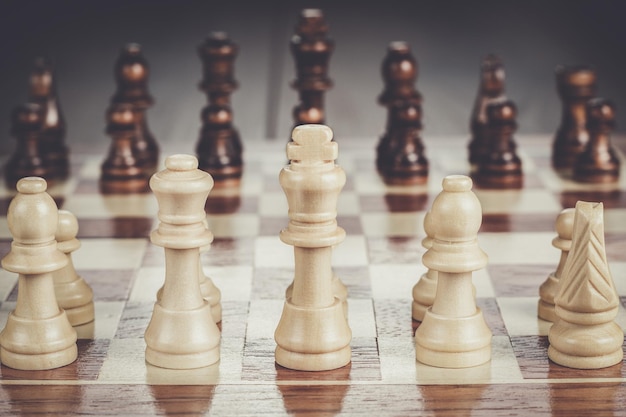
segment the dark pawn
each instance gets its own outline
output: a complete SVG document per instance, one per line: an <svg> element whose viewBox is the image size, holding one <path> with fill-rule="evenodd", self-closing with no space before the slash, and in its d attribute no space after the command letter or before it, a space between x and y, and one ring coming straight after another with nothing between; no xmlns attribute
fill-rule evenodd
<svg viewBox="0 0 626 417"><path fill-rule="evenodd" d="M56 86L56 78L51 64L46 58L39 58L35 60L33 70L30 77L29 101L40 105L44 111L40 145L40 152L44 160L44 164L50 169L50 179L66 179L69 174L69 152L65 142L66 126L62 110L59 101Z"/></svg>
<svg viewBox="0 0 626 417"><path fill-rule="evenodd" d="M301 11L300 17L295 29L295 34L290 41L290 49L295 61L296 71L296 78L290 85L299 93L299 102L293 110L294 127L303 124L325 124L324 103L324 92L333 87L333 82L328 76L329 61L334 48L334 41L328 37L328 26L325 22L323 12L318 9L305 9Z"/></svg>
<svg viewBox="0 0 626 417"><path fill-rule="evenodd" d="M212 32L198 48L198 52L203 64L203 79L198 87L207 94L208 105L201 112L202 127L196 149L199 162L199 168L209 173L214 179L216 188L238 186L242 175L243 167L243 146L238 132L233 124L233 114L230 102L231 94L239 86L234 77L234 62L238 52L238 46L230 40L224 32Z"/></svg>
<svg viewBox="0 0 626 417"><path fill-rule="evenodd" d="M400 41L390 42L387 52L382 64L381 70L384 83L384 89L378 98L378 103L384 106L388 106L395 103L403 103L410 102L418 104L422 103L422 97L415 85L418 75L418 65L416 60L412 54L408 43Z"/></svg>
<svg viewBox="0 0 626 417"><path fill-rule="evenodd" d="M51 171L46 165L41 154L39 145L41 136L41 132L44 120L44 110L39 104L33 103L28 103L17 107L12 111L11 126L11 135L15 137L17 141L17 145L14 153L5 166L5 181L8 188L13 189L20 178L30 176L35 176L50 179Z"/></svg>
<svg viewBox="0 0 626 417"><path fill-rule="evenodd" d="M553 167L566 173L571 171L578 157L584 150L589 139L589 134L586 127L586 102L596 96L596 73L592 68L584 66L558 66L555 71L556 76L557 90L562 103L562 118L553 142L552 159Z"/></svg>
<svg viewBox="0 0 626 417"><path fill-rule="evenodd" d="M473 169L477 169L477 165L489 150L489 146L487 138L487 120L486 109L489 103L505 100L505 72L503 64L498 56L489 54L483 60L481 66L481 77L478 92L474 104L470 120L470 128L471 136L468 148L469 152L469 161Z"/></svg>
<svg viewBox="0 0 626 417"><path fill-rule="evenodd" d="M428 177L428 161L424 155L424 147L421 139L422 119L421 96L414 86L417 76L417 63L410 50L409 46L404 42L391 42L382 65L382 74L385 86L377 101L388 108L387 124L385 132L380 139L377 149L377 168L385 183L396 185L425 184Z"/></svg>
<svg viewBox="0 0 626 417"><path fill-rule="evenodd" d="M589 133L589 141L584 152L578 158L574 168L574 178L576 181L589 183L610 183L619 181L620 163L615 151L611 145L610 135L615 126L615 107L612 101L604 99L598 98L589 101L586 106L586 126Z"/></svg>
<svg viewBox="0 0 626 417"><path fill-rule="evenodd" d="M111 105L106 114L106 133L111 137L112 141L107 157L101 166L100 191L107 194L113 193L120 194L148 192L149 188L149 178L134 153L134 144L136 133L136 113L132 104L124 103L117 103Z"/></svg>
<svg viewBox="0 0 626 417"><path fill-rule="evenodd" d="M389 119L386 133L381 139L377 148L377 168L385 183L389 185L408 185L423 184L427 182L429 165L424 153L424 147L420 135L422 126L421 121L421 105L414 103L408 103L404 105L392 105L389 109Z"/></svg>
<svg viewBox="0 0 626 417"><path fill-rule="evenodd" d="M158 164L159 152L159 147L147 124L146 110L154 104L154 100L148 90L149 65L142 53L140 44L130 43L123 47L115 64L114 71L117 89L110 102L115 103L131 104L135 113L135 120L137 133L133 143L134 151L140 164L149 175L155 172Z"/></svg>
<svg viewBox="0 0 626 417"><path fill-rule="evenodd" d="M478 166L476 177L477 185L486 188L521 188L523 184L522 163L516 153L516 146L513 135L517 127L516 119L517 111L515 104L509 100L488 104L486 109L487 125L487 135L490 149Z"/></svg>

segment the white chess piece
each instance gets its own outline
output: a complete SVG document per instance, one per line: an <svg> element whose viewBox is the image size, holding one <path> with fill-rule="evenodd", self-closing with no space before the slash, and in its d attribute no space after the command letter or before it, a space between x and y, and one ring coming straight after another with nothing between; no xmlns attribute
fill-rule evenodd
<svg viewBox="0 0 626 417"><path fill-rule="evenodd" d="M422 321L426 311L432 304L435 298L437 283L437 271L428 268L427 272L423 274L413 288L412 317L418 321ZM434 236L434 226L432 222L432 218L430 212L426 212L424 219L424 229L427 236L422 240L422 244L427 250L431 248Z"/></svg>
<svg viewBox="0 0 626 417"><path fill-rule="evenodd" d="M71 324L75 326L88 323L94 320L94 313L93 292L91 288L84 279L77 274L72 259L72 253L81 247L81 243L76 237L78 230L78 222L75 216L71 212L64 210L59 210L59 224L56 232L57 248L66 255L68 262L66 266L59 270L53 273L55 293L59 306L65 310Z"/></svg>
<svg viewBox="0 0 626 417"><path fill-rule="evenodd" d="M60 367L73 362L77 357L77 333L72 327L64 310L59 308L55 295L52 273L67 265L67 257L57 249L55 234L58 224L58 210L54 201L46 192L47 185L44 179L36 177L26 177L18 181L17 186L18 193L9 206L7 218L13 240L10 253L2 260L2 268L19 274L18 283L18 294L15 310L10 313L5 327L0 334L0 361L8 367L24 370L42 370Z"/></svg>
<svg viewBox="0 0 626 417"><path fill-rule="evenodd" d="M558 290L560 277L561 277L572 243L573 222L575 209L573 208L566 208L557 217L556 226L557 236L553 239L552 244L554 247L561 250L561 256L556 270L552 272L540 287L539 292L540 298L538 304L538 317L549 322L555 322L557 318L555 311L554 298Z"/></svg>
<svg viewBox="0 0 626 417"><path fill-rule="evenodd" d="M346 180L344 171L334 163L338 153L337 143L332 141L332 131L325 125L303 125L295 128L292 136L294 140L287 145L287 155L291 163L281 171L279 179L287 197L289 208L289 225L279 233L282 241L294 246L295 270L292 294L285 302L282 315L275 332L276 348L275 357L277 364L291 369L313 371L336 369L349 363L351 359L351 331L348 325L341 300L334 295L331 259L333 247L345 239L345 231L336 224L336 211L338 196Z"/></svg>
<svg viewBox="0 0 626 417"><path fill-rule="evenodd" d="M563 270L558 291L554 299L557 320L549 330L549 342L548 355L551 360L563 366L581 369L596 369L611 366L621 362L623 358L622 346L624 338L623 330L615 321L619 307L619 297L615 288L608 265L605 249L603 215L603 204L578 201L576 205L572 238L572 246Z"/></svg>
<svg viewBox="0 0 626 417"><path fill-rule="evenodd" d="M151 239L154 244L165 248L166 275L161 298L155 304L151 320L145 332L146 348L146 361L155 366L173 369L188 369L204 367L217 362L220 356L220 332L212 317L210 304L202 297L199 280L199 248L208 245L213 238L203 222L205 218L204 205L213 184L212 178L205 172L197 169L199 161L192 155L172 155L165 160L166 169L153 175L149 183L159 203L158 217L160 221L158 228L152 232Z"/></svg>
<svg viewBox="0 0 626 417"><path fill-rule="evenodd" d="M462 368L480 365L489 361L491 357L491 332L486 324L481 310L476 307L475 298L472 282L472 272L485 267L487 263L487 255L478 247L477 236L482 220L481 205L472 190L472 182L470 178L462 175L452 175L443 179L443 190L434 201L431 210L432 221L434 226L434 239L431 247L423 257L424 265L438 272L438 278L436 294L433 304L426 312L422 323L416 332L415 339L416 357L418 361L431 366L450 368Z"/></svg>

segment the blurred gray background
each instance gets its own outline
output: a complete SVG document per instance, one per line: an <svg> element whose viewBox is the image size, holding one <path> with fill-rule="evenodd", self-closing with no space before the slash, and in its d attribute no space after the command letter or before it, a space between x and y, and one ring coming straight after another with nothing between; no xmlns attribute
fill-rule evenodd
<svg viewBox="0 0 626 417"><path fill-rule="evenodd" d="M28 75L36 55L48 55L56 64L59 94L68 126L67 142L72 149L85 149L91 144L108 145L109 138L104 134L104 112L115 89L113 66L121 47L128 42L140 43L151 67L150 89L157 102L148 113L149 125L160 143L185 143L183 151L190 151L197 138L205 96L196 88L201 78L201 63L195 49L210 31L225 30L240 47L235 73L241 87L233 96L235 123L245 141L286 139L292 124L291 111L298 97L288 84L294 78L294 65L288 46L300 9L307 7L323 8L336 46L328 71L336 86L326 94L327 122L335 131L335 137L376 138L384 128L385 110L375 102L383 87L379 67L389 41L402 40L409 42L420 66L417 87L424 96L424 139L446 135L467 135L470 111L478 85L478 70L482 55L496 52L504 61L507 74L507 95L519 105L518 134L553 133L559 122L561 109L554 82L553 68L559 64L590 64L598 70L600 95L614 99L618 107L618 131L626 131L626 48L625 1L453 1L449 0L350 2L327 1L251 1L70 0L66 1L2 1L0 8L0 154L11 153L15 142L8 132L11 109L26 100Z"/></svg>

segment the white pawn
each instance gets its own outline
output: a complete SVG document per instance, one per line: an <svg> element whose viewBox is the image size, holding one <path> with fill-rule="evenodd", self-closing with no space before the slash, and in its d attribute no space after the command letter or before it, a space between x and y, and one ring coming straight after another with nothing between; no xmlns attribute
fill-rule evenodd
<svg viewBox="0 0 626 417"><path fill-rule="evenodd" d="M78 222L75 216L71 212L64 210L59 210L59 221L56 233L57 247L61 252L65 253L68 261L67 265L61 269L53 273L55 294L59 307L64 309L72 326L88 323L94 320L94 314L93 291L86 281L78 275L74 267L72 259L72 252L76 251L81 246L80 242L76 237L78 230Z"/></svg>
<svg viewBox="0 0 626 417"><path fill-rule="evenodd" d="M472 182L470 178L462 175L452 175L443 179L443 190L434 201L431 210L432 221L434 225L434 239L431 247L423 256L424 265L438 272L438 279L435 299L432 306L427 310L421 325L416 331L415 340L416 357L418 361L431 366L450 368L462 368L480 365L489 361L491 357L491 332L486 324L481 310L476 306L471 272L485 267L487 263L487 255L478 247L477 236L482 220L481 205L472 190Z"/></svg>
<svg viewBox="0 0 626 417"><path fill-rule="evenodd" d="M15 310L10 313L5 327L0 334L0 361L8 367L24 370L42 370L60 367L73 362L77 357L77 333L72 327L64 310L59 308L55 295L52 273L64 267L67 263L67 257L58 250L55 235L58 224L58 210L54 201L46 192L47 185L44 179L36 177L27 177L18 181L17 186L18 195L12 200L8 210L8 223L13 239L10 252L2 261L3 268L19 274L18 283L18 294Z"/></svg>
<svg viewBox="0 0 626 417"><path fill-rule="evenodd" d="M292 162L281 170L279 180L288 200L289 210L289 226L281 231L280 237L283 242L294 246L295 268L292 295L285 301L282 314L275 332L276 347L275 358L279 365L295 370L316 371L335 369L348 364L351 359L350 343L352 335L343 308L343 303L334 294L331 260L333 247L345 239L345 231L337 225L336 212L338 196L346 180L345 172L334 163L338 153L337 143L332 141L332 131L325 125L300 125L293 130L293 141L287 144L287 157Z"/></svg>
<svg viewBox="0 0 626 417"><path fill-rule="evenodd" d="M428 268L427 272L422 275L417 283L413 286L412 318L418 321L422 321L426 311L432 304L435 297L437 285L437 271ZM427 236L422 240L422 244L427 250L431 248L434 236L434 226L432 222L432 218L430 212L427 212L424 218L424 229Z"/></svg>
<svg viewBox="0 0 626 417"><path fill-rule="evenodd" d="M559 289L555 297L555 311L558 318L549 331L549 342L548 355L551 360L563 366L581 369L595 369L607 367L620 363L623 358L622 346L624 339L623 329L615 322L620 302L609 269L605 250L603 216L603 204L578 201L576 205L572 238L572 247L561 276Z"/></svg>
<svg viewBox="0 0 626 417"><path fill-rule="evenodd" d="M146 361L155 366L172 369L190 369L208 366L217 362L220 356L220 332L212 317L211 306L201 295L199 277L199 248L209 245L213 237L204 224L205 215L204 208L207 197L213 185L213 181L210 175L198 169L198 160L192 155L172 155L165 160L166 169L153 175L149 183L159 203L158 217L160 221L158 228L151 233L151 240L154 244L165 248L166 275L161 297L155 304L151 320L145 332L146 350Z"/></svg>
<svg viewBox="0 0 626 417"><path fill-rule="evenodd" d="M557 236L552 241L552 245L556 248L561 250L561 256L556 270L552 272L540 287L539 290L540 299L538 303L538 317L549 322L555 322L557 318L555 311L554 298L557 292L559 285L559 281L563 271L572 243L572 238L574 214L574 208L566 208L557 216L556 225Z"/></svg>

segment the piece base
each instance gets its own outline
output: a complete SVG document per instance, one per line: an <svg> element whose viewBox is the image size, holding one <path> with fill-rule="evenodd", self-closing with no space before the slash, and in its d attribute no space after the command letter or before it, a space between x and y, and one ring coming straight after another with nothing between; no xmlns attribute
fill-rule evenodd
<svg viewBox="0 0 626 417"><path fill-rule="evenodd" d="M275 351L275 358L278 365L294 370L305 371L321 371L337 369L349 364L351 360L351 349L349 345L339 350L332 352L312 354L314 353L304 353L288 351L278 346Z"/></svg>
<svg viewBox="0 0 626 417"><path fill-rule="evenodd" d="M553 346L549 346L548 351L548 356L550 360L559 365L576 369L599 369L613 366L623 361L623 351L621 348L610 354L592 357L585 357L570 355L556 350Z"/></svg>
<svg viewBox="0 0 626 417"><path fill-rule="evenodd" d="M46 370L58 368L71 364L77 359L77 344L73 345L60 351L43 354L23 354L12 352L0 347L0 362L7 367L19 370Z"/></svg>

